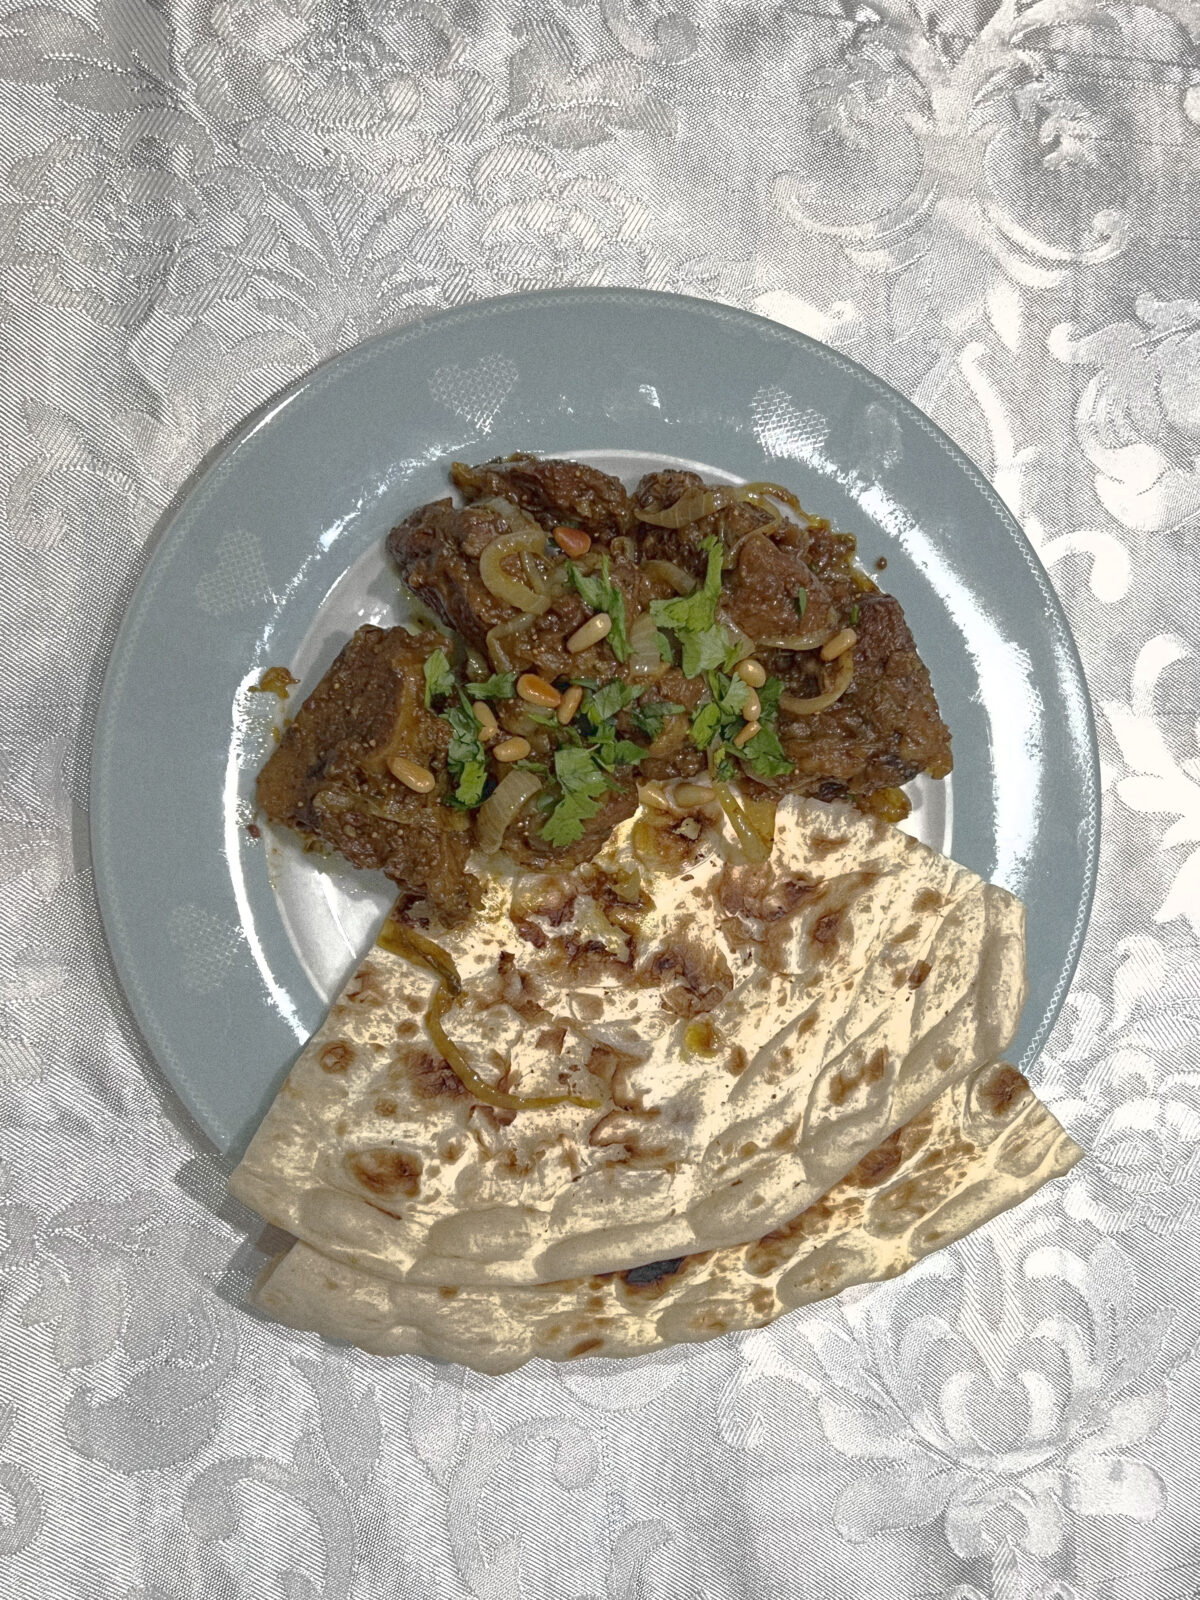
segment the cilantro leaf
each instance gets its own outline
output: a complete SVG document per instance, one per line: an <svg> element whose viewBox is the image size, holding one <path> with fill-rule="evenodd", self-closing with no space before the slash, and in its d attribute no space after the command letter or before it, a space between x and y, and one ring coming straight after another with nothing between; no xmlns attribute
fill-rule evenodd
<svg viewBox="0 0 1200 1600"><path fill-rule="evenodd" d="M701 749L706 749L720 730L722 718L720 705L711 700L704 703L693 716L691 727L691 737L695 745Z"/></svg>
<svg viewBox="0 0 1200 1600"><path fill-rule="evenodd" d="M860 607L856 604L851 610L849 616L849 622L852 627L857 625L860 617Z"/></svg>
<svg viewBox="0 0 1200 1600"><path fill-rule="evenodd" d="M712 627L716 618L716 609L721 591L721 577L724 558L724 547L713 537L705 541L708 559L704 583L690 594L669 599L652 601L650 609L655 622L676 632L701 632Z"/></svg>
<svg viewBox="0 0 1200 1600"><path fill-rule="evenodd" d="M561 846L573 843L582 837L584 823L594 816L609 785L608 777L595 761L592 751L581 747L563 746L555 752L554 761L555 778L562 795L541 830L541 837L552 845Z"/></svg>
<svg viewBox="0 0 1200 1600"><path fill-rule="evenodd" d="M780 696L783 691L783 681L777 677L769 677L758 691L761 710L759 720L764 723L775 720L778 712Z"/></svg>
<svg viewBox="0 0 1200 1600"><path fill-rule="evenodd" d="M451 725L452 736L447 755L448 768L456 786L453 795L447 803L457 809L473 809L482 802L488 774L486 756L480 737L480 726L464 696L464 704L450 707L442 716Z"/></svg>
<svg viewBox="0 0 1200 1600"><path fill-rule="evenodd" d="M700 632L686 631L680 634L682 646L681 669L686 677L695 677L714 668L726 665L729 651L737 648L725 627L718 623Z"/></svg>
<svg viewBox="0 0 1200 1600"><path fill-rule="evenodd" d="M515 693L515 685L517 673L513 672L493 675L481 683L468 683L466 687L470 700L496 700L513 698Z"/></svg>
<svg viewBox="0 0 1200 1600"><path fill-rule="evenodd" d="M725 716L740 716L749 698L750 691L749 686L740 676L734 675L728 677L716 672L709 674L709 684L710 690Z"/></svg>
<svg viewBox="0 0 1200 1600"><path fill-rule="evenodd" d="M755 775L762 779L784 775L792 770L792 763L785 755L777 733L774 728L763 726L758 733L743 746L737 753Z"/></svg>
<svg viewBox="0 0 1200 1600"><path fill-rule="evenodd" d="M609 556L603 555L600 576L584 574L574 562L567 561L568 578L576 591L593 612L607 612L613 624L606 640L618 662L624 663L631 652L626 629L626 615L624 595L611 581Z"/></svg>
<svg viewBox="0 0 1200 1600"><path fill-rule="evenodd" d="M716 620L717 606L720 598L724 548L716 538L704 541L708 556L704 584L689 595L651 602L651 613L656 623L675 632L682 646L681 668L685 676L694 677L720 666L730 666L736 658L737 643L727 628Z"/></svg>
<svg viewBox="0 0 1200 1600"><path fill-rule="evenodd" d="M424 682L424 705L429 709L434 698L442 697L453 694L456 686L455 679L446 654L443 649L436 647L426 659L423 666Z"/></svg>
<svg viewBox="0 0 1200 1600"><path fill-rule="evenodd" d="M603 722L614 717L640 697L645 691L645 686L633 688L616 678L601 689L589 694L582 708L585 714L597 727Z"/></svg>
<svg viewBox="0 0 1200 1600"><path fill-rule="evenodd" d="M808 605L808 592L806 587L801 587L795 597L795 607L799 617L803 618L806 612Z"/></svg>
<svg viewBox="0 0 1200 1600"><path fill-rule="evenodd" d="M687 709L682 705L668 701L644 702L631 708L629 714L629 719L638 730L645 734L653 741L660 736L666 717L683 713Z"/></svg>

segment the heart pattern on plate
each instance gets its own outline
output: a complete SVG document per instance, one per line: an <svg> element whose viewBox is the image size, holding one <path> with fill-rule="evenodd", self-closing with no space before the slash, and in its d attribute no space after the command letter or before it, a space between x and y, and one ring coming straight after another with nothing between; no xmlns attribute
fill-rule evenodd
<svg viewBox="0 0 1200 1600"><path fill-rule="evenodd" d="M464 368L456 364L445 365L434 370L429 379L429 391L432 398L483 433L489 432L496 416L518 382L519 370L509 358L498 353L481 357L473 367Z"/></svg>
<svg viewBox="0 0 1200 1600"><path fill-rule="evenodd" d="M214 617L222 617L274 597L270 586L265 558L258 535L241 527L233 527L223 534L217 544L215 566L200 577L195 586L196 603L203 612Z"/></svg>

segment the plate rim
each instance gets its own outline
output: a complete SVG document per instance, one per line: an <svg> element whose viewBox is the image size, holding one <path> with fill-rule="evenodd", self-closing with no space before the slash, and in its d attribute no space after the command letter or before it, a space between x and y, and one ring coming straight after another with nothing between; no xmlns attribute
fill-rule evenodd
<svg viewBox="0 0 1200 1600"><path fill-rule="evenodd" d="M914 402L857 360L795 328L725 302L643 288L583 286L529 291L474 301L380 331L346 349L331 353L259 405L217 443L172 494L147 540L106 661L89 747L89 844L96 901L106 949L128 1013L161 1078L211 1148L223 1148L207 1125L207 1100L185 1074L169 1072L175 1051L123 950L117 874L108 874L106 826L114 798L108 734L112 712L128 668L134 635L165 571L166 559L254 437L295 406L311 403L335 378L343 379L387 345L399 350L447 327L464 326L521 307L611 304L665 309L743 328L753 336L790 346L856 379L917 426L966 477L1004 527L1042 596L1045 618L1076 691L1087 757L1083 789L1084 854L1082 891L1059 974L1037 1028L1016 1065L1026 1075L1041 1054L1077 970L1097 891L1101 835L1100 753L1092 699L1080 652L1064 607L1030 539L989 480L968 454Z"/></svg>

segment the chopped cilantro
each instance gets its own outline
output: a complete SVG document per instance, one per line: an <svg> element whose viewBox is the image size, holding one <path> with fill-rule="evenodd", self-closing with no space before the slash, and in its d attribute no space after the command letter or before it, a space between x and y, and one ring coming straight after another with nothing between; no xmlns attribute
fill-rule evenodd
<svg viewBox="0 0 1200 1600"><path fill-rule="evenodd" d="M849 617L850 626L857 626L860 615L860 607L856 604L851 610Z"/></svg>
<svg viewBox="0 0 1200 1600"><path fill-rule="evenodd" d="M593 612L607 612L613 624L606 640L616 659L623 664L629 657L630 647L626 629L625 601L622 592L611 582L609 556L603 555L600 576L584 574L574 562L567 561L568 578L576 591Z"/></svg>
<svg viewBox="0 0 1200 1600"><path fill-rule="evenodd" d="M614 679L602 688L590 693L582 705L583 712L596 726L613 717L637 700L645 691L644 687L631 687L618 679Z"/></svg>
<svg viewBox="0 0 1200 1600"><path fill-rule="evenodd" d="M694 743L699 749L706 749L720 730L722 719L721 708L716 702L711 700L704 703L693 716L691 727L691 736Z"/></svg>
<svg viewBox="0 0 1200 1600"><path fill-rule="evenodd" d="M777 677L769 677L758 690L760 705L760 722L766 723L774 720L778 712L780 696L783 691L783 681Z"/></svg>
<svg viewBox="0 0 1200 1600"><path fill-rule="evenodd" d="M629 712L629 719L639 731L645 734L653 741L659 737L667 717L684 713L686 709L683 705L668 701L644 702L631 708Z"/></svg>
<svg viewBox="0 0 1200 1600"><path fill-rule="evenodd" d="M741 748L734 747L733 741L745 725L742 715L750 692L749 687L739 676L714 671L707 674L710 697L699 707L692 720L691 738L700 749L714 749L718 766L730 776L735 772L731 759L737 757L758 777L764 779L791 771L792 765L785 755L775 728L765 725L776 716L782 684L778 678L770 678L759 691L761 730Z"/></svg>
<svg viewBox="0 0 1200 1600"><path fill-rule="evenodd" d="M449 708L443 715L451 727L453 735L447 753L448 768L456 786L448 804L460 809L473 809L481 803L487 779L486 755L480 737L480 726L464 696L463 703Z"/></svg>
<svg viewBox="0 0 1200 1600"><path fill-rule="evenodd" d="M466 687L471 700L496 700L513 698L515 694L515 685L517 674L513 672L493 675L481 683L468 683Z"/></svg>
<svg viewBox="0 0 1200 1600"><path fill-rule="evenodd" d="M708 555L706 574L703 585L688 595L651 602L651 613L656 623L673 631L679 639L682 649L681 669L686 677L693 677L723 665L729 666L731 653L736 658L737 646L731 634L715 617L720 596L724 549L714 537L704 542Z"/></svg>
<svg viewBox="0 0 1200 1600"><path fill-rule="evenodd" d="M437 647L425 660L423 668L425 688L424 693L424 703L427 709L431 707L433 699L453 694L456 686L454 677L445 651Z"/></svg>
<svg viewBox="0 0 1200 1600"><path fill-rule="evenodd" d="M583 824L594 816L609 785L607 775L597 764L590 749L565 746L556 751L554 758L554 773L561 796L541 830L541 835L550 845L561 846L577 842L583 835Z"/></svg>
<svg viewBox="0 0 1200 1600"><path fill-rule="evenodd" d="M801 587L795 598L795 605L798 615L802 618L804 617L808 606L808 593L807 588Z"/></svg>
<svg viewBox="0 0 1200 1600"><path fill-rule="evenodd" d="M784 775L792 770L792 763L787 759L775 728L764 726L737 753L755 775L762 779Z"/></svg>
<svg viewBox="0 0 1200 1600"><path fill-rule="evenodd" d="M723 546L714 537L704 542L708 557L705 580L701 586L689 594L651 602L651 613L655 622L676 632L687 631L700 632L712 626L716 617L716 608L721 592L721 578L724 556Z"/></svg>

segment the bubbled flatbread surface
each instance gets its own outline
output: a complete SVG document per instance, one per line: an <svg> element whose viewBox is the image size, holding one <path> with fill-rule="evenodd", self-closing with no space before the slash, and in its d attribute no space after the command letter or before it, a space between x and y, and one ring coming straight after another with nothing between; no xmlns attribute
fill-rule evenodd
<svg viewBox="0 0 1200 1600"><path fill-rule="evenodd" d="M255 1305L278 1320L387 1355L410 1353L452 1360L492 1374L507 1371L536 1356L561 1362L587 1356L624 1357L756 1326L855 1284L889 1278L1019 1202L1073 1166L1081 1153L1013 1067L992 1064L971 1073L871 1152L825 1196L763 1239L627 1272L518 1289L441 1289L403 1284L330 1259L299 1244L268 1268L255 1293Z"/></svg>
<svg viewBox="0 0 1200 1600"><path fill-rule="evenodd" d="M490 905L465 931L427 930L455 960L465 991L445 1024L480 1075L524 1096L572 1091L601 1105L500 1112L476 1102L433 1051L423 1021L437 982L426 969L374 947L296 1063L230 1183L261 1215L332 1257L409 1282L451 1286L547 1282L745 1242L801 1211L946 1087L1002 1054L1014 1035L1024 997L1024 923L1019 901L894 829L847 808L791 799L779 808L773 857L760 868L735 865L720 834L705 833L661 872L639 824L624 824L599 858L569 875L512 877L492 883Z"/></svg>

